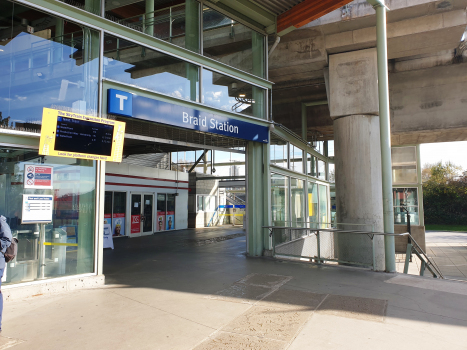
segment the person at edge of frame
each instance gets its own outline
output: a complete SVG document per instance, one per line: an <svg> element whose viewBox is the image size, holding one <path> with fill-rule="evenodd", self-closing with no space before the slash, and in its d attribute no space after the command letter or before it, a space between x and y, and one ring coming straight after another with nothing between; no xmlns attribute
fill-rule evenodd
<svg viewBox="0 0 467 350"><path fill-rule="evenodd" d="M1 281L5 268L5 259L4 255L7 249L11 245L12 237L10 228L6 221L6 219L2 214L0 217L0 247L1 245L0 252L1 252L0 257L0 333L2 330L2 325L3 303L3 296L1 292Z"/></svg>

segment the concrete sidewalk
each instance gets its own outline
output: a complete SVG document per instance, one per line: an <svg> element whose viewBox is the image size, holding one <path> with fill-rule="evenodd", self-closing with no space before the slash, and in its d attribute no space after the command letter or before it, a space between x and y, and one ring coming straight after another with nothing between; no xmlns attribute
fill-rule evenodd
<svg viewBox="0 0 467 350"><path fill-rule="evenodd" d="M245 238L239 229L187 230L140 238L115 240L115 251L105 251L105 271L107 284L105 288L86 290L51 296L38 296L27 300L6 302L0 349L195 349L364 349L368 348L383 349L414 347L428 349L465 349L467 336L467 283L446 281L396 274L375 273L359 269L340 267L323 267L302 263L250 258L245 257ZM221 240L215 237L227 237L232 239Z"/></svg>

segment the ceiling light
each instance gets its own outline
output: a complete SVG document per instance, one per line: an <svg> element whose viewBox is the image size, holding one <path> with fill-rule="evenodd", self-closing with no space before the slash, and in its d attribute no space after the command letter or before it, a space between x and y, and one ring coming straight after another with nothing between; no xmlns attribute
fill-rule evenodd
<svg viewBox="0 0 467 350"><path fill-rule="evenodd" d="M247 96L244 94L239 94L239 97L243 98Z"/></svg>

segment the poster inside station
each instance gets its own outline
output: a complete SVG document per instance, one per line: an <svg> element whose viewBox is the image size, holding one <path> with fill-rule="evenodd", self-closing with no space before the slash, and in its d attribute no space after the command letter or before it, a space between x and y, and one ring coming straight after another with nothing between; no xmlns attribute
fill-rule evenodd
<svg viewBox="0 0 467 350"><path fill-rule="evenodd" d="M113 120L100 118L81 114L45 108L44 107L43 112L41 133L39 149L39 154L62 157L117 162L121 162L123 149L125 129L125 123Z"/></svg>

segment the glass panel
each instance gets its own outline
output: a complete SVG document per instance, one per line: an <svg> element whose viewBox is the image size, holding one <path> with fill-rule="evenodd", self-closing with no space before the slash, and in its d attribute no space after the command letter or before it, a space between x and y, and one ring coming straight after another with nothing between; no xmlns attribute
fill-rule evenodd
<svg viewBox="0 0 467 350"><path fill-rule="evenodd" d="M141 232L141 195L137 194L132 194L131 197L131 234L136 234Z"/></svg>
<svg viewBox="0 0 467 350"><path fill-rule="evenodd" d="M207 105L227 111L239 113L260 118L264 118L265 93L264 89L255 88L249 84L228 76L205 69L203 69L203 102Z"/></svg>
<svg viewBox="0 0 467 350"><path fill-rule="evenodd" d="M144 217L143 226L143 232L149 232L153 231L153 195L144 195L144 200L143 213Z"/></svg>
<svg viewBox="0 0 467 350"><path fill-rule="evenodd" d="M285 226L288 222L288 207L289 203L288 186L288 177L277 174L271 174L271 197L272 219L273 225L278 226Z"/></svg>
<svg viewBox="0 0 467 350"><path fill-rule="evenodd" d="M288 222L289 214L289 200L288 181L288 177L276 174L271 174L271 195L272 225L277 226L288 226L291 224ZM283 242L287 239L286 232L280 232L280 230L275 230L274 237L274 244L277 244Z"/></svg>
<svg viewBox="0 0 467 350"><path fill-rule="evenodd" d="M38 155L36 150L28 149L18 149L0 146L0 213L5 216L12 231L12 235L19 240L17 258L7 265L6 274L6 283L16 283L48 278L85 273L90 273L94 271L94 241L96 168L94 161L79 160ZM45 224L22 224L22 194L54 195L52 222ZM53 167L53 189L23 189L24 169L26 164L48 165Z"/></svg>
<svg viewBox="0 0 467 350"><path fill-rule="evenodd" d="M417 225L419 224L418 201L418 188L393 188L393 199L395 220L395 224L407 224L407 209L411 216L410 220L412 224Z"/></svg>
<svg viewBox="0 0 467 350"><path fill-rule="evenodd" d="M175 229L175 202L176 198L175 194L167 194L167 211L166 228L167 230L171 230Z"/></svg>
<svg viewBox="0 0 467 350"><path fill-rule="evenodd" d="M293 178L290 179L291 195L291 214L292 226L299 227L306 227L305 208L305 194L304 181Z"/></svg>
<svg viewBox="0 0 467 350"><path fill-rule="evenodd" d="M261 77L265 77L265 63L264 36L212 9L205 6L203 9L203 45L204 55L217 60L234 67Z"/></svg>
<svg viewBox="0 0 467 350"><path fill-rule="evenodd" d="M157 194L157 224L156 231L163 231L165 230L166 216L166 195L164 194Z"/></svg>
<svg viewBox="0 0 467 350"><path fill-rule="evenodd" d="M308 213L310 225L310 228L318 228L319 217L318 208L318 185L314 183L310 182L308 182L308 209L309 213Z"/></svg>
<svg viewBox="0 0 467 350"><path fill-rule="evenodd" d="M112 196L113 192L109 191L105 191L104 206L104 224L111 224L112 212Z"/></svg>
<svg viewBox="0 0 467 350"><path fill-rule="evenodd" d="M18 129L33 129L39 132L44 107L97 116L99 53L99 33L77 24L4 0L0 0L0 7L2 11L1 27L2 35L0 43L0 119L3 126L8 126Z"/></svg>
<svg viewBox="0 0 467 350"><path fill-rule="evenodd" d="M106 34L104 44L104 77L124 83L129 84L185 100L199 101L199 72L198 67L174 57L152 50L137 45L127 41Z"/></svg>
<svg viewBox="0 0 467 350"><path fill-rule="evenodd" d="M317 161L316 157L315 157L310 154L308 154L308 175L315 177L317 177Z"/></svg>
<svg viewBox="0 0 467 350"><path fill-rule="evenodd" d="M214 212L216 209L216 196L204 196L204 207L206 212Z"/></svg>
<svg viewBox="0 0 467 350"><path fill-rule="evenodd" d="M334 145L334 140L330 140L329 142L328 140L328 157L333 157L335 156Z"/></svg>
<svg viewBox="0 0 467 350"><path fill-rule="evenodd" d="M324 228L328 228L329 226L330 221L328 217L328 204L327 187L323 185L319 185L319 211L321 227Z"/></svg>
<svg viewBox="0 0 467 350"><path fill-rule="evenodd" d="M328 181L332 183L335 183L335 164L331 164L331 162L328 166L329 168L329 172Z"/></svg>
<svg viewBox="0 0 467 350"><path fill-rule="evenodd" d="M277 166L284 167L282 168L287 168L287 162L288 158L287 149L287 144L285 141L284 144L276 145L271 144L270 147L270 153L271 163Z"/></svg>
<svg viewBox="0 0 467 350"><path fill-rule="evenodd" d="M392 166L393 180L393 184L400 184L417 183L417 156L416 147L412 146L408 147L393 147L391 151Z"/></svg>
<svg viewBox="0 0 467 350"><path fill-rule="evenodd" d="M113 231L113 236L126 236L125 228L126 206L126 192L114 192L113 215L112 223Z"/></svg>
<svg viewBox="0 0 467 350"><path fill-rule="evenodd" d="M303 159L303 154L301 149L291 144L290 145L290 170L292 170L298 172L303 173L303 162L302 157Z"/></svg>
<svg viewBox="0 0 467 350"><path fill-rule="evenodd" d="M159 0L155 1L106 1L105 10L105 18L150 35L162 40L168 41L173 44L198 53L199 49L199 3L195 0L177 1L179 4L174 5L174 1L170 0Z"/></svg>
<svg viewBox="0 0 467 350"><path fill-rule="evenodd" d="M321 160L317 160L318 166L318 178L322 180L326 180L326 175L325 162Z"/></svg>

